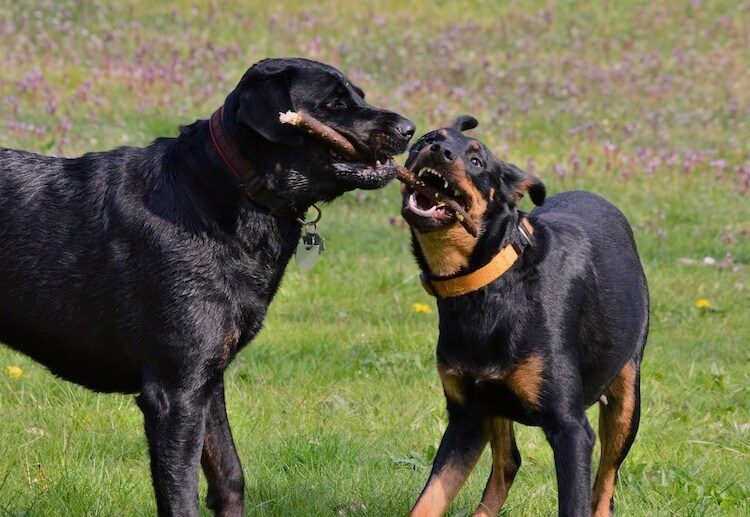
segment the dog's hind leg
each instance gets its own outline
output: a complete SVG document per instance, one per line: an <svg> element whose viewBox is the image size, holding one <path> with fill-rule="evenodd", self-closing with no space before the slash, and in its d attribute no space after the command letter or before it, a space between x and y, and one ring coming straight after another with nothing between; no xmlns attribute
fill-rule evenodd
<svg viewBox="0 0 750 517"><path fill-rule="evenodd" d="M243 515L244 477L240 461L235 448L225 408L224 384L220 383L210 396L206 410L206 424L201 462L208 484L207 506L214 511L215 515L224 517L239 516Z"/></svg>
<svg viewBox="0 0 750 517"><path fill-rule="evenodd" d="M418 517L439 516L443 514L462 486L466 478L473 468L487 443L487 437L482 426L481 420L470 418L464 415L451 416L447 429L444 434L435 459L429 479L413 508L411 512L411 517Z"/></svg>
<svg viewBox="0 0 750 517"><path fill-rule="evenodd" d="M489 419L485 425L486 431L489 438L492 451L492 470L486 485L482 499L474 514L476 516L495 516L500 510L504 503L513 480L521 464L521 457L516 445L512 420L497 417Z"/></svg>
<svg viewBox="0 0 750 517"><path fill-rule="evenodd" d="M205 425L206 387L192 388L167 386L157 381L149 381L144 384L136 400L144 416L144 425L149 448L152 477L156 497L158 516L198 517L198 470L197 466L201 453Z"/></svg>
<svg viewBox="0 0 750 517"><path fill-rule="evenodd" d="M640 413L640 375L639 368L633 361L629 360L605 392L606 398L600 402L599 433L601 448L600 462L594 486L592 502L592 514L598 517L609 516L613 507L613 495L618 469L625 458L633 442L638 429Z"/></svg>

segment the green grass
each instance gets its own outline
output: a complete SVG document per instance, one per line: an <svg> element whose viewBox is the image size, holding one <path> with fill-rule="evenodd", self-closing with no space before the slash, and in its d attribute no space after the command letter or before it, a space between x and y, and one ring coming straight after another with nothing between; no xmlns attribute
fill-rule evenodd
<svg viewBox="0 0 750 517"><path fill-rule="evenodd" d="M481 121L477 134L508 160L534 169L552 193L575 188L593 189L620 206L632 222L652 292L652 326L643 367L643 413L639 436L622 470L615 498L619 515L750 515L750 284L747 265L736 270L681 264L678 259L733 256L735 263L750 264L750 203L744 191L742 166L750 167L750 53L747 2L534 2L499 6L494 2L371 2L328 2L315 7L299 1L270 6L257 2L212 2L191 10L188 2L87 2L22 0L0 6L0 145L68 155L122 145L144 145L157 135L175 134L177 125L208 116L251 63L268 55L305 55L338 65L367 91L369 100L411 116L423 132L465 111ZM260 335L234 362L227 373L228 411L247 479L246 508L250 515L398 515L406 513L422 487L446 421L434 357L437 318L433 301L421 292L404 225L388 219L398 214L398 186L378 192L352 193L325 208L321 226L329 248L314 270L305 274L291 264ZM0 361L0 515L135 515L155 513L141 416L131 397L95 394L55 378L27 358L2 347ZM540 430L518 426L518 441L524 462L506 504L506 515L548 515L556 511L556 491L551 453ZM461 516L477 504L490 466L487 453L450 510ZM45 82L26 88L19 83L37 66ZM412 313L414 302L429 303L432 314ZM685 148L700 155L685 173ZM694 305L697 298L708 298L712 308L701 312ZM20 380L6 374L11 364L24 369ZM36 133L18 127L17 120L42 128ZM661 160L648 172L647 160ZM404 88L418 79L421 88Z"/></svg>

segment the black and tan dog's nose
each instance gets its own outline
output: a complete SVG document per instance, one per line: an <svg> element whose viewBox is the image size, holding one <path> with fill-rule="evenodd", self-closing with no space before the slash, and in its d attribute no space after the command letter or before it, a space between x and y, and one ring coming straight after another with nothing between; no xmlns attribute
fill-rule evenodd
<svg viewBox="0 0 750 517"><path fill-rule="evenodd" d="M435 143L431 145L430 150L434 160L438 163L444 163L448 164L453 162L456 158L456 154L448 147L441 143Z"/></svg>
<svg viewBox="0 0 750 517"><path fill-rule="evenodd" d="M400 135L406 139L407 141L411 139L415 132L415 125L412 121L408 119L402 118L396 125L396 129Z"/></svg>

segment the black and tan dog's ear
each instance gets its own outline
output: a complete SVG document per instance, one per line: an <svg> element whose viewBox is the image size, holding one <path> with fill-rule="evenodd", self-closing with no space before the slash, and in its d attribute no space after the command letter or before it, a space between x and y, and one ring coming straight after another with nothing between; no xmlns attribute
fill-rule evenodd
<svg viewBox="0 0 750 517"><path fill-rule="evenodd" d="M546 188L539 178L530 174L526 174L523 180L520 182L516 191L519 197L522 197L524 192L528 192L530 198L535 205L540 206L544 203L546 196Z"/></svg>
<svg viewBox="0 0 750 517"><path fill-rule="evenodd" d="M543 204L546 197L546 188L539 178L523 171L517 167L511 164L504 163L501 167L503 181L510 196L510 200L514 203L518 203L524 194L528 193L530 198L535 205L539 206Z"/></svg>
<svg viewBox="0 0 750 517"><path fill-rule="evenodd" d="M451 128L462 132L476 128L478 125L477 119L469 115L461 115L456 118L453 122Z"/></svg>
<svg viewBox="0 0 750 517"><path fill-rule="evenodd" d="M236 117L236 122L253 130L271 142L292 146L301 146L304 142L302 133L295 128L279 121L279 113L295 109L290 93L293 70L286 66L273 65L266 61L261 61L248 70L238 86L236 91L238 95Z"/></svg>

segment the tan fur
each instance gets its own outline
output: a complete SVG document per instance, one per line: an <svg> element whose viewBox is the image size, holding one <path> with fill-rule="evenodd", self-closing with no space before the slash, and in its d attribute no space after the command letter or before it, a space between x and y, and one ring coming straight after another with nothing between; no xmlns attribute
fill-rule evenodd
<svg viewBox="0 0 750 517"><path fill-rule="evenodd" d="M512 421L504 418L492 418L486 424L486 431L489 437L492 450L492 470L485 489L481 502L475 511L474 516L488 517L497 515L505 501L509 490L516 473L517 468L512 457L515 439Z"/></svg>
<svg viewBox="0 0 750 517"><path fill-rule="evenodd" d="M500 382L505 380L508 375L508 369L495 366L492 367L485 367L478 371L475 375L475 383L486 382Z"/></svg>
<svg viewBox="0 0 750 517"><path fill-rule="evenodd" d="M593 491L592 504L592 513L597 517L610 516L610 503L613 497L619 462L631 428L635 409L635 385L637 373L634 364L629 361L623 368L605 392L607 404L600 404L599 435L601 446L600 462Z"/></svg>
<svg viewBox="0 0 750 517"><path fill-rule="evenodd" d="M204 437L204 443L201 460L203 465L208 482L215 485L220 474L220 466L216 452L213 447L210 431L207 427Z"/></svg>
<svg viewBox="0 0 750 517"><path fill-rule="evenodd" d="M522 359L511 371L506 378L506 383L511 390L520 398L527 403L538 406L541 392L542 376L545 366L543 357L539 355L533 354Z"/></svg>
<svg viewBox="0 0 750 517"><path fill-rule="evenodd" d="M215 491L220 486L222 474L221 473L220 451L216 451L213 446L209 427L207 427L205 432L202 452L201 457L201 463L209 488ZM230 515L230 513L222 513L222 515Z"/></svg>
<svg viewBox="0 0 750 517"><path fill-rule="evenodd" d="M524 195L538 180L534 177L530 175L527 175L516 184L514 191L516 201L519 201Z"/></svg>
<svg viewBox="0 0 750 517"><path fill-rule="evenodd" d="M468 260L479 238L473 237L457 222L449 226L425 233L415 231L416 238L432 275L441 276L452 275L468 265ZM476 226L480 228L487 206L487 202L466 175L462 161L459 157L450 174L451 178L468 197L470 207L467 213Z"/></svg>
<svg viewBox="0 0 750 517"><path fill-rule="evenodd" d="M221 486L223 477L222 472L222 460L224 453L221 449L215 450L213 443L213 439L211 433L211 426L206 426L201 457L201 465L203 469L209 489L209 493L219 497L221 501L214 500L214 503L221 504L221 510L215 513L215 515L222 516L235 516L242 515L242 499L238 500L236 496L224 493Z"/></svg>
<svg viewBox="0 0 750 517"><path fill-rule="evenodd" d="M226 334L222 342L222 349L220 361L221 368L225 368L235 349L240 335L238 330L235 329Z"/></svg>
<svg viewBox="0 0 750 517"><path fill-rule="evenodd" d="M460 158L457 158L452 179L456 182L459 187L468 197L470 209L469 210L469 215L476 225L480 226L487 207L487 201L479 190L474 185L465 173L463 162Z"/></svg>
<svg viewBox="0 0 750 517"><path fill-rule="evenodd" d="M458 223L426 233L414 232L431 274L439 276L452 275L468 265L468 258L476 245L477 239L473 237Z"/></svg>
<svg viewBox="0 0 750 517"><path fill-rule="evenodd" d="M445 395L447 399L454 403L461 404L465 401L465 396L462 389L462 375L454 369L449 369L439 364L438 370Z"/></svg>
<svg viewBox="0 0 750 517"><path fill-rule="evenodd" d="M463 383L467 381L477 384L484 382L502 382L517 396L525 402L534 405L538 405L541 393L541 385L543 380L544 360L542 356L533 354L524 358L516 364L508 368L489 367L473 371L466 371L443 364L438 364L438 370L446 397L451 401L459 404L465 402L465 395L463 391Z"/></svg>
<svg viewBox="0 0 750 517"><path fill-rule="evenodd" d="M467 476L470 469L457 466L448 462L437 475L431 476L425 488L413 508L410 515L413 517L424 517L441 516L445 511L462 486Z"/></svg>

